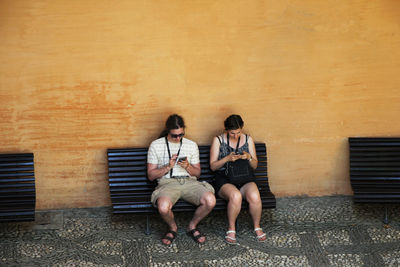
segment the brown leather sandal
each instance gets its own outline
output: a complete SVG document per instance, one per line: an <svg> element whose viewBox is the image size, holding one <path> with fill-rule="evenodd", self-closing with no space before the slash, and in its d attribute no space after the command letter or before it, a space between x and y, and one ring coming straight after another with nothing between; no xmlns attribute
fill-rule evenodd
<svg viewBox="0 0 400 267"><path fill-rule="evenodd" d="M162 243L167 246L170 246L173 242L173 241L176 237L177 236L177 232L170 230L169 231L165 233L165 234L161 240L161 241L166 240L171 241L169 242L171 243L167 244L163 242ZM170 235L171 233L172 237L168 236L169 233Z"/></svg>
<svg viewBox="0 0 400 267"><path fill-rule="evenodd" d="M204 237L206 236L202 234L201 233L197 228L195 228L187 232L188 237L189 236L195 241L199 244L204 244L205 242L205 240L202 242L199 241L199 238ZM198 232L198 233L196 236L195 233Z"/></svg>

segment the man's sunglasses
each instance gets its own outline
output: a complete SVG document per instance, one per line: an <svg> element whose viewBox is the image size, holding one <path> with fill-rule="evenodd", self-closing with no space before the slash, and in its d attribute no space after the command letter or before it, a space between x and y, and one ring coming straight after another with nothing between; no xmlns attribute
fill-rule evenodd
<svg viewBox="0 0 400 267"><path fill-rule="evenodd" d="M172 138L176 138L181 137L181 139L184 135L184 133L180 133L182 134L170 134Z"/></svg>

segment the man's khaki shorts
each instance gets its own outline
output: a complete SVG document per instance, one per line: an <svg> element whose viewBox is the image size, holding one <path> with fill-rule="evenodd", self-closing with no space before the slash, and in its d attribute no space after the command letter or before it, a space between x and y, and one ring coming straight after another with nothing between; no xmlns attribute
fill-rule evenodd
<svg viewBox="0 0 400 267"><path fill-rule="evenodd" d="M152 192L151 201L154 207L157 207L156 203L158 198L162 196L165 196L171 199L173 205L181 198L184 200L197 206L200 205L200 200L203 194L207 192L212 192L214 195L214 189L209 183L205 182L199 182L196 177L190 177L186 178L182 178L178 179L172 178L163 178L158 181L158 185L153 193Z"/></svg>

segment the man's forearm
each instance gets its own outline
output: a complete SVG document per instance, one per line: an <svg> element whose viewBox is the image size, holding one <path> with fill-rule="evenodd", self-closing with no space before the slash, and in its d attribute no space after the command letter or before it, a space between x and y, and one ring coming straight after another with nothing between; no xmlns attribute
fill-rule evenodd
<svg viewBox="0 0 400 267"><path fill-rule="evenodd" d="M186 169L186 170L190 176L193 176L200 177L201 172L201 168L200 167L196 167L190 164L189 165Z"/></svg>
<svg viewBox="0 0 400 267"><path fill-rule="evenodd" d="M149 171L148 172L148 179L151 181L153 181L160 178L169 172L171 168L170 169L169 165L166 165L160 168L156 168Z"/></svg>

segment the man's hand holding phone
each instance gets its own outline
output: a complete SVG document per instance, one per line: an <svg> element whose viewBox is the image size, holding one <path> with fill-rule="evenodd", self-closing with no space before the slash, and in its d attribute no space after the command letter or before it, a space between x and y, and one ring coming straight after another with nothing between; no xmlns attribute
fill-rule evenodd
<svg viewBox="0 0 400 267"><path fill-rule="evenodd" d="M182 167L182 168L187 169L189 165L189 163L186 156L181 156L183 157L179 157L177 161L177 164Z"/></svg>
<svg viewBox="0 0 400 267"><path fill-rule="evenodd" d="M186 156L178 158L178 162L182 162L187 160L187 157Z"/></svg>

